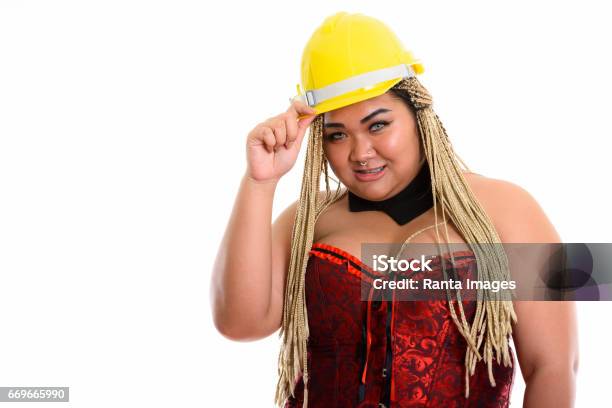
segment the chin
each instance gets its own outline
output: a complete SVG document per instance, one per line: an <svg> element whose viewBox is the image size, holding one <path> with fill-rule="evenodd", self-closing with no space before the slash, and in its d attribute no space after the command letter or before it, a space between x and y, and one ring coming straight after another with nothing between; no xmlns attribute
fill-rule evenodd
<svg viewBox="0 0 612 408"><path fill-rule="evenodd" d="M362 198L372 201L381 201L387 198L390 190L384 183L375 182L369 183L364 183L357 181L353 186L353 188L349 188L352 192Z"/></svg>

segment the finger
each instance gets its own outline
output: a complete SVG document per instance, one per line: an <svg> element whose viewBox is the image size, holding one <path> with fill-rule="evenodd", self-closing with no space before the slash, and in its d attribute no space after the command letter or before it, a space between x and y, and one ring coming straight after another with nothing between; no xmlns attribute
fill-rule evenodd
<svg viewBox="0 0 612 408"><path fill-rule="evenodd" d="M309 116L308 118L301 120L298 126L298 130L296 139L294 143L292 143L291 147L292 147L296 146L299 150L299 145L300 147L305 134L308 127L316 117L317 116Z"/></svg>
<svg viewBox="0 0 612 408"><path fill-rule="evenodd" d="M274 133L276 140L276 146L281 146L285 144L286 142L286 134L285 121L281 119L280 119L275 122L275 124L273 127Z"/></svg>
<svg viewBox="0 0 612 408"><path fill-rule="evenodd" d="M267 127L263 127L261 131L262 139L264 143L264 145L268 151L269 152L273 152L276 144L276 139L273 132L271 128Z"/></svg>
<svg viewBox="0 0 612 408"><path fill-rule="evenodd" d="M317 116L313 115L312 116L308 116L303 118L299 120L298 125L298 133L302 133L303 134L311 123L315 120Z"/></svg>
<svg viewBox="0 0 612 408"><path fill-rule="evenodd" d="M287 139L285 146L288 147L295 141L298 135L298 130L299 128L297 119L294 115L288 114L284 116Z"/></svg>
<svg viewBox="0 0 612 408"><path fill-rule="evenodd" d="M288 112L295 115L297 117L301 115L312 115L316 114L316 111L301 101L296 99L292 102L287 111Z"/></svg>

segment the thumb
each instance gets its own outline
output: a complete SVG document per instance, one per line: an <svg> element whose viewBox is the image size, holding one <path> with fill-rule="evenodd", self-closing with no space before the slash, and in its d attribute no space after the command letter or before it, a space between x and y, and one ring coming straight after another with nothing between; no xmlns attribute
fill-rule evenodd
<svg viewBox="0 0 612 408"><path fill-rule="evenodd" d="M316 119L317 115L313 114L311 115L305 115L298 118L298 131L301 132L305 132L306 128Z"/></svg>
<svg viewBox="0 0 612 408"><path fill-rule="evenodd" d="M293 143L298 147L298 150L301 144L306 131L312 122L316 119L317 115L309 115L300 119L298 125L298 129L296 139ZM294 146L289 146L292 147Z"/></svg>

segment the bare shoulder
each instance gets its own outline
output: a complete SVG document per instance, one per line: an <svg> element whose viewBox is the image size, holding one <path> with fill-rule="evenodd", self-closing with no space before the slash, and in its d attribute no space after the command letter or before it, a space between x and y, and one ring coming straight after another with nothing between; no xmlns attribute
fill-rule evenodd
<svg viewBox="0 0 612 408"><path fill-rule="evenodd" d="M274 223L280 227L285 230L285 233L290 234L292 229L296 214L299 202L298 199L291 204L287 207L279 214ZM316 201L324 200L323 199L325 196L326 192L324 191L320 191Z"/></svg>
<svg viewBox="0 0 612 408"><path fill-rule="evenodd" d="M520 186L511 182L503 180L491 178L475 173L466 173L463 174L469 186L476 197L480 201L482 205L488 206L490 210L516 208L516 206L532 206L537 203L530 193Z"/></svg>
<svg viewBox="0 0 612 408"><path fill-rule="evenodd" d="M345 204L346 196L344 189L340 194L341 198L326 207L325 211L319 216L314 227L314 242L317 242L322 237L327 235L336 230L337 230L341 216L341 207ZM286 208L277 218L274 223L274 229L278 234L282 234L287 237L287 242L290 242L290 238L298 207L299 199ZM317 202L321 202L327 197L327 192L323 190L318 193Z"/></svg>
<svg viewBox="0 0 612 408"><path fill-rule="evenodd" d="M521 186L508 181L490 178L474 173L463 173L464 177L477 200L494 223L502 242L559 242L560 238L541 206L531 194Z"/></svg>

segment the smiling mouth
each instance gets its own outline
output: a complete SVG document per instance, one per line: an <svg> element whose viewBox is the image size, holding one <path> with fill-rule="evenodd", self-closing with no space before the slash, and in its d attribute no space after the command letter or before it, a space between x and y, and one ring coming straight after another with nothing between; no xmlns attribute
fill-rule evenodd
<svg viewBox="0 0 612 408"><path fill-rule="evenodd" d="M371 169L361 170L355 170L355 172L362 174L372 174L377 173L383 170L386 166L386 165L383 166Z"/></svg>

